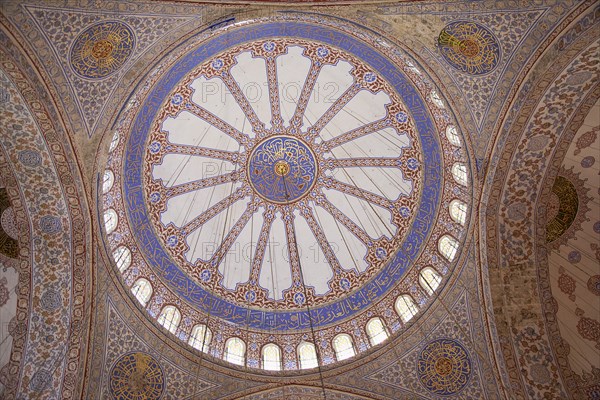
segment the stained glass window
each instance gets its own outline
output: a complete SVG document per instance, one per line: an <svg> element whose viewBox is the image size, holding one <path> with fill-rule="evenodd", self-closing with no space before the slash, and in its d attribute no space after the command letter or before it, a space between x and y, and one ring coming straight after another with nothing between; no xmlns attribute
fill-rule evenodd
<svg viewBox="0 0 600 400"><path fill-rule="evenodd" d="M140 278L133 285L131 290L133 294L144 307L150 298L152 294L152 287L150 283L145 278Z"/></svg>
<svg viewBox="0 0 600 400"><path fill-rule="evenodd" d="M340 361L352 357L356 354L353 344L352 339L348 334L341 334L336 336L333 340L333 347L335 351L337 360Z"/></svg>
<svg viewBox="0 0 600 400"><path fill-rule="evenodd" d="M245 355L246 347L244 341L237 337L233 337L228 339L225 345L225 352L224 357L226 361L239 365L243 366L245 363Z"/></svg>
<svg viewBox="0 0 600 400"><path fill-rule="evenodd" d="M441 254L449 261L453 261L457 253L459 247L459 243L454 237L447 235L443 235L440 239L438 243L438 248Z"/></svg>
<svg viewBox="0 0 600 400"><path fill-rule="evenodd" d="M104 220L106 232L108 234L112 233L115 229L117 227L118 219L117 213L112 209L109 209L105 211L104 216Z"/></svg>
<svg viewBox="0 0 600 400"><path fill-rule="evenodd" d="M113 172L109 169L106 169L103 176L103 193L109 192L114 183L114 176Z"/></svg>
<svg viewBox="0 0 600 400"><path fill-rule="evenodd" d="M119 142L120 138L119 132L117 131L115 131L115 132L109 146L109 152L112 152L117 146Z"/></svg>
<svg viewBox="0 0 600 400"><path fill-rule="evenodd" d="M445 108L445 106L437 91L433 90L432 90L430 94L430 98L433 103L440 108Z"/></svg>
<svg viewBox="0 0 600 400"><path fill-rule="evenodd" d="M176 307L172 306L165 306L162 310L157 320L159 324L163 326L172 333L175 334L180 322L181 316L180 312Z"/></svg>
<svg viewBox="0 0 600 400"><path fill-rule="evenodd" d="M318 366L318 361L316 351L314 344L307 342L301 342L297 349L298 353L300 368L303 369L307 369L314 368Z"/></svg>
<svg viewBox="0 0 600 400"><path fill-rule="evenodd" d="M461 143L460 138L458 134L457 129L454 125L448 125L446 129L446 137L453 145L461 147Z"/></svg>
<svg viewBox="0 0 600 400"><path fill-rule="evenodd" d="M464 186L467 186L468 182L468 180L467 169L465 165L461 163L455 163L452 167L452 173L454 178L456 182Z"/></svg>
<svg viewBox="0 0 600 400"><path fill-rule="evenodd" d="M124 272L131 264L131 253L129 249L125 246L119 246L113 253L113 258L120 272Z"/></svg>
<svg viewBox="0 0 600 400"><path fill-rule="evenodd" d="M377 317L370 319L366 326L366 331L372 345L376 345L385 341L388 337L388 335L382 320Z"/></svg>
<svg viewBox="0 0 600 400"><path fill-rule="evenodd" d="M440 274L431 267L425 267L420 271L419 278L419 283L428 294L432 295L439 286L441 282L442 278Z"/></svg>
<svg viewBox="0 0 600 400"><path fill-rule="evenodd" d="M464 225L466 220L467 210L467 206L464 202L454 199L456 200L452 200L449 206L451 218L459 224Z"/></svg>
<svg viewBox="0 0 600 400"><path fill-rule="evenodd" d="M212 334L211 330L206 327L206 325L200 324L195 326L192 330L188 343L193 347L199 350L204 352L208 352L210 342L212 338Z"/></svg>
<svg viewBox="0 0 600 400"><path fill-rule="evenodd" d="M280 347L276 345L271 343L266 345L262 349L263 369L268 370L281 370L281 352Z"/></svg>
<svg viewBox="0 0 600 400"><path fill-rule="evenodd" d="M417 314L418 310L412 298L408 295L401 295L396 299L395 306L397 312L403 322L405 323L409 321Z"/></svg>

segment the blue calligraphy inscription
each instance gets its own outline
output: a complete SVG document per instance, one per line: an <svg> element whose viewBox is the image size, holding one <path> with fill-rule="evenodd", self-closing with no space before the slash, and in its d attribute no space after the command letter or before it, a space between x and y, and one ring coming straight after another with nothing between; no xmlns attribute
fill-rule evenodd
<svg viewBox="0 0 600 400"><path fill-rule="evenodd" d="M132 230L143 250L148 263L163 280L169 281L174 292L202 311L235 324L248 324L248 328L284 331L306 329L332 324L349 318L391 289L413 263L425 244L425 240L433 227L441 192L442 171L440 147L435 135L435 126L423 100L407 77L387 58L365 43L344 33L324 26L302 22L275 22L237 28L209 40L180 59L152 89L136 118L127 145L124 168L124 188ZM406 236L405 243L389 263L381 269L376 277L358 290L334 303L312 308L309 316L307 310L287 311L274 311L252 310L253 319L248 320L248 308L225 300L206 291L177 266L168 255L161 242L154 232L149 221L142 193L142 168L144 157L144 146L153 121L162 104L179 81L195 67L224 51L241 43L278 37L300 38L319 42L339 48L356 56L371 65L375 71L393 86L413 116L422 145L424 169L424 189L416 216Z"/></svg>

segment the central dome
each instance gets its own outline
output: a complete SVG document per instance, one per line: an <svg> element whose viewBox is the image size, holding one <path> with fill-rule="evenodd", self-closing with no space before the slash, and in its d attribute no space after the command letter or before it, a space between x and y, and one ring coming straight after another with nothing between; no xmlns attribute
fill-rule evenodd
<svg viewBox="0 0 600 400"><path fill-rule="evenodd" d="M285 348L293 359L299 344L321 340L317 354L322 364L334 361L328 338L340 332L358 332L356 326L376 316L378 329L386 336L407 323L397 299L405 298L412 317L435 291L416 287L424 270L437 286L448 271L459 244L464 218L458 225L446 209L440 211L443 192L465 206L468 197L452 178L443 178L450 171L467 171L458 131L433 85L411 60L379 38L336 21L299 15L245 23L202 35L169 58L151 74L145 86L132 98L131 107L122 118L109 161L111 179L118 182L120 169L124 177L116 189L107 191L105 218L120 219L110 236L116 257L129 256L133 265L126 273L128 283L139 300L140 281L150 294L140 300L164 326L166 308L185 322L179 337L192 339L197 326L216 335L211 354L226 357L225 335L249 344L248 355L267 342ZM445 258L436 256L443 243L454 252ZM284 369L300 368L295 357ZM445 162L455 163L452 169L442 167Z"/></svg>
<svg viewBox="0 0 600 400"><path fill-rule="evenodd" d="M177 268L202 288L244 307L248 305L270 309L290 309L328 303L360 287L379 272L406 237L420 198L423 156L416 126L398 91L370 66L342 48L312 40L289 37L268 37L230 47L209 57L186 73L167 95L168 101L158 108L150 130L143 169L151 222L169 256L177 260Z"/></svg>

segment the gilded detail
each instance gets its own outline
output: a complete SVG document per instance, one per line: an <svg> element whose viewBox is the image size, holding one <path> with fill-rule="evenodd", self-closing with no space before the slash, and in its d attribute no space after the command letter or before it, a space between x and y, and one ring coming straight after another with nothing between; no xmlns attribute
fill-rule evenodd
<svg viewBox="0 0 600 400"><path fill-rule="evenodd" d="M460 343L451 339L444 338L435 340L427 344L422 351L417 362L417 372L421 383L427 390L438 395L452 395L457 393L463 389L469 381L472 371L472 364L466 351Z"/></svg>
<svg viewBox="0 0 600 400"><path fill-rule="evenodd" d="M82 77L96 79L103 78L110 75L120 68L131 54L135 45L135 38L132 30L125 23L114 21L107 21L92 26L83 31L76 39L70 53L70 60L71 66L76 73Z"/></svg>
<svg viewBox="0 0 600 400"><path fill-rule="evenodd" d="M251 154L248 165L248 177L252 187L258 195L266 200L276 203L290 203L296 201L302 197L312 188L317 176L317 165L315 161L315 157L309 147L300 140L296 138L284 136L276 136L259 143Z"/></svg>
<svg viewBox="0 0 600 400"><path fill-rule="evenodd" d="M456 21L447 25L440 33L438 39L438 44L442 55L447 62L459 71L472 75L480 75L488 73L495 69L498 64L500 57L500 47L498 42L494 35L485 27L475 22L460 21Z"/></svg>
<svg viewBox="0 0 600 400"><path fill-rule="evenodd" d="M0 225L0 253L1 253L10 258L17 258L18 254L18 242L13 238L3 229L2 225ZM10 205L8 194L5 188L0 188L0 217L4 214L7 209L9 209Z"/></svg>
<svg viewBox="0 0 600 400"><path fill-rule="evenodd" d="M552 189L553 194L557 196L559 203L558 211L552 220L549 221L546 227L546 236L547 242L552 242L562 236L571 225L575 219L577 215L579 203L578 195L575 186L566 178L562 176L557 176Z"/></svg>
<svg viewBox="0 0 600 400"><path fill-rule="evenodd" d="M153 357L148 354L139 352L125 354L117 360L110 373L110 391L113 399L129 400L158 399L162 397L165 387L164 374L158 363Z"/></svg>

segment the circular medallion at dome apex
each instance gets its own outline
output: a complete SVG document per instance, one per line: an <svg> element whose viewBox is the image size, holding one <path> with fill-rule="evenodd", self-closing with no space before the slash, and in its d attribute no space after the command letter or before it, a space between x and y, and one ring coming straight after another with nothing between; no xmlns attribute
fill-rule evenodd
<svg viewBox="0 0 600 400"><path fill-rule="evenodd" d="M85 78L96 79L100 79L110 75L120 68L131 54L135 46L135 36L132 30L127 24L117 21L105 21L90 26L78 35L71 48L69 58L72 69L79 75Z"/></svg>
<svg viewBox="0 0 600 400"><path fill-rule="evenodd" d="M295 350L300 343L315 340L305 333L311 329L322 338L319 351L321 364L335 362L330 340L341 330L353 334L376 315L391 334L407 324L393 311L396 298L403 293L412 298L416 312L437 292L420 289L419 273L426 265L438 270L443 285L455 258L438 253L437 241L445 234L455 237L454 247L464 239L463 225L450 218L449 203L456 199L470 206L470 186L457 185L445 164L469 164L459 135L449 140L446 131L458 132L440 93L410 59L378 38L337 21L306 16L289 16L249 22L201 35L194 44L166 59L144 87L131 98L132 106L117 125L121 139L110 154L107 168L115 172L115 184L104 195L105 209L115 209L119 216L117 229L108 238L113 251L123 245L132 250L132 263L123 273L128 286L143 279L153 287L144 305L155 319L167 304L176 304L183 317L176 335L186 342L194 327L207 326L215 334L207 351L223 358L225 337L245 338L248 366L259 366L260 348L269 341L281 347L282 369L299 369ZM358 353L368 348L363 339L353 338ZM252 330L248 337L239 330Z"/></svg>
<svg viewBox="0 0 600 400"><path fill-rule="evenodd" d="M296 201L311 190L316 179L318 167L313 153L309 146L297 138L286 136L277 135L268 138L256 146L250 155L247 168L247 174L250 184L256 193L264 199L268 201L280 204L288 204Z"/></svg>

